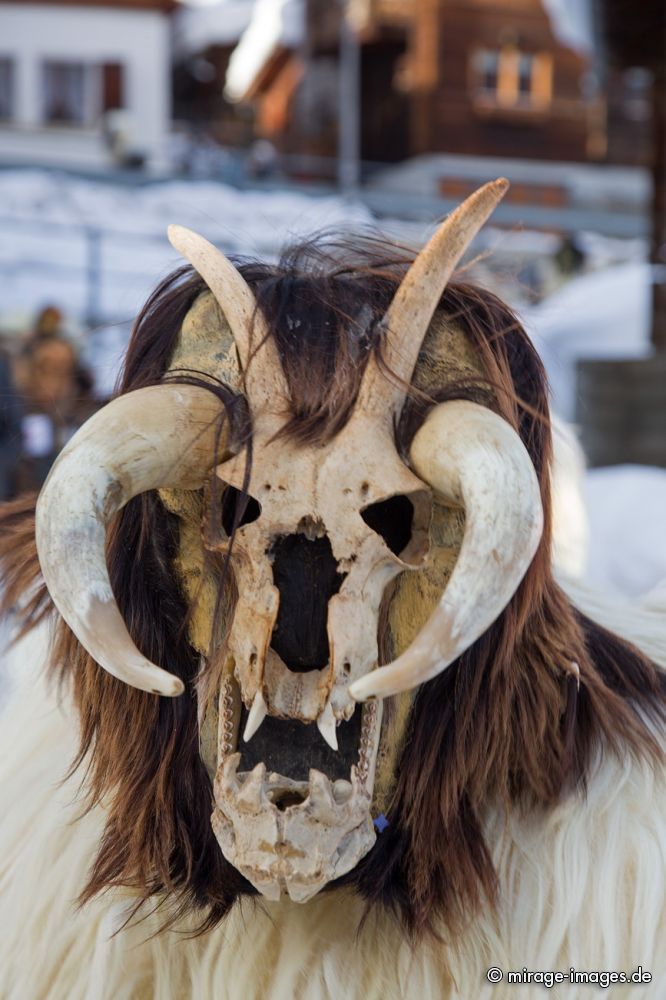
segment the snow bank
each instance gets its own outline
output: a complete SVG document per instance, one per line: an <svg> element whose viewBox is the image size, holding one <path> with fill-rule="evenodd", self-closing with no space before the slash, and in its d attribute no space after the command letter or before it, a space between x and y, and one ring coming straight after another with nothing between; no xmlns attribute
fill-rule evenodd
<svg viewBox="0 0 666 1000"><path fill-rule="evenodd" d="M591 470L585 475L584 498L589 518L589 542L587 571L584 576L586 583L628 597L639 597L666 580L666 532L664 528L664 512L666 508L666 470L643 466L625 465Z"/></svg>
<svg viewBox="0 0 666 1000"><path fill-rule="evenodd" d="M651 352L650 331L652 269L648 263L633 261L606 268L572 280L537 307L523 314L527 328L544 361L551 382L553 407L560 416L568 420L575 419L576 400L575 391L575 364L579 358L614 358L645 357Z"/></svg>

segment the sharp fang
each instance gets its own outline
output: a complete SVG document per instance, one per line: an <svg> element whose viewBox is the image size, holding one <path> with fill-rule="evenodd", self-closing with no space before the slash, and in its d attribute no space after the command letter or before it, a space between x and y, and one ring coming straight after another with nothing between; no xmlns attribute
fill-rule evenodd
<svg viewBox="0 0 666 1000"><path fill-rule="evenodd" d="M322 736L326 742L334 751L338 751L338 746L336 728L336 721L330 701L329 701L320 715L317 720L317 726Z"/></svg>
<svg viewBox="0 0 666 1000"><path fill-rule="evenodd" d="M243 735L244 742L249 742L260 727L266 717L268 710L261 690L258 690L255 696L251 707L249 711Z"/></svg>

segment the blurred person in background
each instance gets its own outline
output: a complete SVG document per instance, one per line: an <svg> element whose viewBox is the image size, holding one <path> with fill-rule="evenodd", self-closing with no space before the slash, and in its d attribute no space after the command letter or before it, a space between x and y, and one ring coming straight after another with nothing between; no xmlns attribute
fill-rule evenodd
<svg viewBox="0 0 666 1000"><path fill-rule="evenodd" d="M92 394L93 379L80 360L75 345L62 334L62 314L53 307L48 307L39 314L35 328L16 360L16 381L23 398L22 436L22 448L16 475L16 493L41 487L56 456L81 424L94 412L98 405Z"/></svg>
<svg viewBox="0 0 666 1000"><path fill-rule="evenodd" d="M46 338L54 336L63 332L63 315L61 311L58 307L51 305L47 305L38 313L33 334L33 339Z"/></svg>

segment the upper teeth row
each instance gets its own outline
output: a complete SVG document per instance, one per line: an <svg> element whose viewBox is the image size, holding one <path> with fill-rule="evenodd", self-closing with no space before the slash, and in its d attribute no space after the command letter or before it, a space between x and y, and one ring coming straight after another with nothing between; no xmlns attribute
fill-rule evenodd
<svg viewBox="0 0 666 1000"><path fill-rule="evenodd" d="M261 726L268 713L268 709L261 688L256 693L249 711L243 735L244 742L249 742ZM331 703L328 701L317 719L317 726L322 736L331 749L337 752L338 746L336 729L337 723Z"/></svg>

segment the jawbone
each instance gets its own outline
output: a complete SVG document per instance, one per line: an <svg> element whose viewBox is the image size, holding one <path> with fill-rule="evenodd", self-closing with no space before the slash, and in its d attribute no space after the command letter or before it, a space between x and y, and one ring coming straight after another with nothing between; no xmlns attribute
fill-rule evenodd
<svg viewBox="0 0 666 1000"><path fill-rule="evenodd" d="M352 767L349 781L339 780L332 783L319 771L310 769L308 782L298 782L275 773L267 774L265 764L260 763L250 772L238 774L240 754L236 753L223 760L218 768L214 784L215 806L211 819L212 827L225 858L247 878L264 897L278 901L284 892L295 902L306 902L331 881L351 870L372 847L376 838L370 812L371 796L356 767Z"/></svg>

